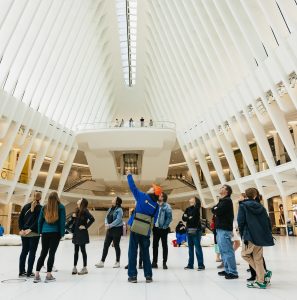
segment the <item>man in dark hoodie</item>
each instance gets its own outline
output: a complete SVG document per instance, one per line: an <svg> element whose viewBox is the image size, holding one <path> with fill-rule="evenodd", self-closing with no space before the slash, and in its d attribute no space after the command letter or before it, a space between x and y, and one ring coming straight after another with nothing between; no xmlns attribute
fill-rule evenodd
<svg viewBox="0 0 297 300"><path fill-rule="evenodd" d="M263 246L273 246L274 244L273 237L271 231L271 225L269 217L264 207L260 203L256 201L257 196L257 192L255 188L250 188L245 191L247 199L241 202L240 202L238 214L238 227L244 244L242 250L242 258L246 260L256 272L257 276L257 280L247 284L247 287L265 289L270 280L272 272L270 271L265 272L263 261Z"/></svg>

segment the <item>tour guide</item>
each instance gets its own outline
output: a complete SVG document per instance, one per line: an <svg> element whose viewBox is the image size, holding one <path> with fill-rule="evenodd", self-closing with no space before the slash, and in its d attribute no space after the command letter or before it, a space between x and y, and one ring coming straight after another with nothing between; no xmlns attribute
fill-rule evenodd
<svg viewBox="0 0 297 300"><path fill-rule="evenodd" d="M155 185L152 186L147 193L141 192L136 186L130 172L127 172L127 178L130 189L136 201L136 206L134 212L128 222L131 231L130 235L128 255L128 281L132 283L137 283L137 271L136 267L137 263L137 252L138 244L143 254L143 264L144 274L147 283L152 282L152 269L149 250L150 244L150 235L153 227L157 220L159 210L158 199L162 191L160 187Z"/></svg>

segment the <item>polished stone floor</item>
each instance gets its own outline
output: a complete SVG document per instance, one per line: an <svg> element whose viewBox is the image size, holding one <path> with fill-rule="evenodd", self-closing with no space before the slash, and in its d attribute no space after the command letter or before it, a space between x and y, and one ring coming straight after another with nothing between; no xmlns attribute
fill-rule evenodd
<svg viewBox="0 0 297 300"><path fill-rule="evenodd" d="M123 268L127 261L127 251L128 241L125 236L122 241L122 267L118 269L112 269L115 258L114 249L111 248L104 269L95 269L94 264L100 259L103 243L102 239L93 239L87 247L88 256L89 274L84 276L71 276L73 253L73 246L71 241L62 241L56 255L56 266L59 272L55 273L57 281L53 283L43 283L35 284L30 280L25 282L9 283L2 283L3 280L17 278L20 247L13 246L9 247L0 246L0 300L14 299L31 300L38 299L42 300L67 299L82 299L86 300L107 299L126 299L133 300L152 299L156 300L195 299L228 300L235 299L261 300L296 299L297 295L297 238L279 237L274 248L265 248L265 256L269 269L273 270L272 285L266 290L256 290L246 288L246 279L250 274L246 272L247 266L238 253L239 269L240 280L228 281L218 276L214 257L213 248L203 248L205 259L206 270L202 272L194 271L184 271L183 267L187 264L187 248L174 248L170 246L169 253L168 270L157 269L154 273L154 282L150 284L145 284L142 271L138 276L139 284L128 284L127 279L127 271Z"/></svg>

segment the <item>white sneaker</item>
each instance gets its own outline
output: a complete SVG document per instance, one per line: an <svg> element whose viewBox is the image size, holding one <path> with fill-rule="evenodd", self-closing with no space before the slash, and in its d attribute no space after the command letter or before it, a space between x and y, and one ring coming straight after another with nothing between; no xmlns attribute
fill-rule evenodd
<svg viewBox="0 0 297 300"><path fill-rule="evenodd" d="M51 275L50 276L46 276L45 281L43 282L48 283L56 281L56 278Z"/></svg>
<svg viewBox="0 0 297 300"><path fill-rule="evenodd" d="M88 274L88 271L86 267L83 267L79 273L78 271L78 275L83 275Z"/></svg>
<svg viewBox="0 0 297 300"><path fill-rule="evenodd" d="M113 267L114 268L120 268L120 262L116 262Z"/></svg>
<svg viewBox="0 0 297 300"><path fill-rule="evenodd" d="M95 264L95 267L100 268L104 268L104 262L100 261L99 263Z"/></svg>

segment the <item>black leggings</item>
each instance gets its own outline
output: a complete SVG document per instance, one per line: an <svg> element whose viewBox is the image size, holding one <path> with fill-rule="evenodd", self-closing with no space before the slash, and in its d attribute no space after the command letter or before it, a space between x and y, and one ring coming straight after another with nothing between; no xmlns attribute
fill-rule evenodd
<svg viewBox="0 0 297 300"><path fill-rule="evenodd" d="M42 245L42 249L37 264L36 271L38 271L39 272L44 264L45 259L48 254L49 254L47 264L47 272L52 272L52 270L55 258L55 254L57 250L61 237L59 233L55 232L51 232L49 233L42 233L41 241Z"/></svg>
<svg viewBox="0 0 297 300"><path fill-rule="evenodd" d="M83 258L83 266L86 267L87 265L87 260L86 245L84 244L80 245L76 244L73 246L75 246L74 259L74 266L78 266L77 265L79 254L79 249L80 247L81 251Z"/></svg>
<svg viewBox="0 0 297 300"><path fill-rule="evenodd" d="M120 246L120 242L122 234L122 227L116 227L111 229L110 229L107 231L105 239L104 244L103 252L101 261L104 262L107 256L109 248L112 242L114 246L116 254L116 262L118 262L120 261L121 251Z"/></svg>

